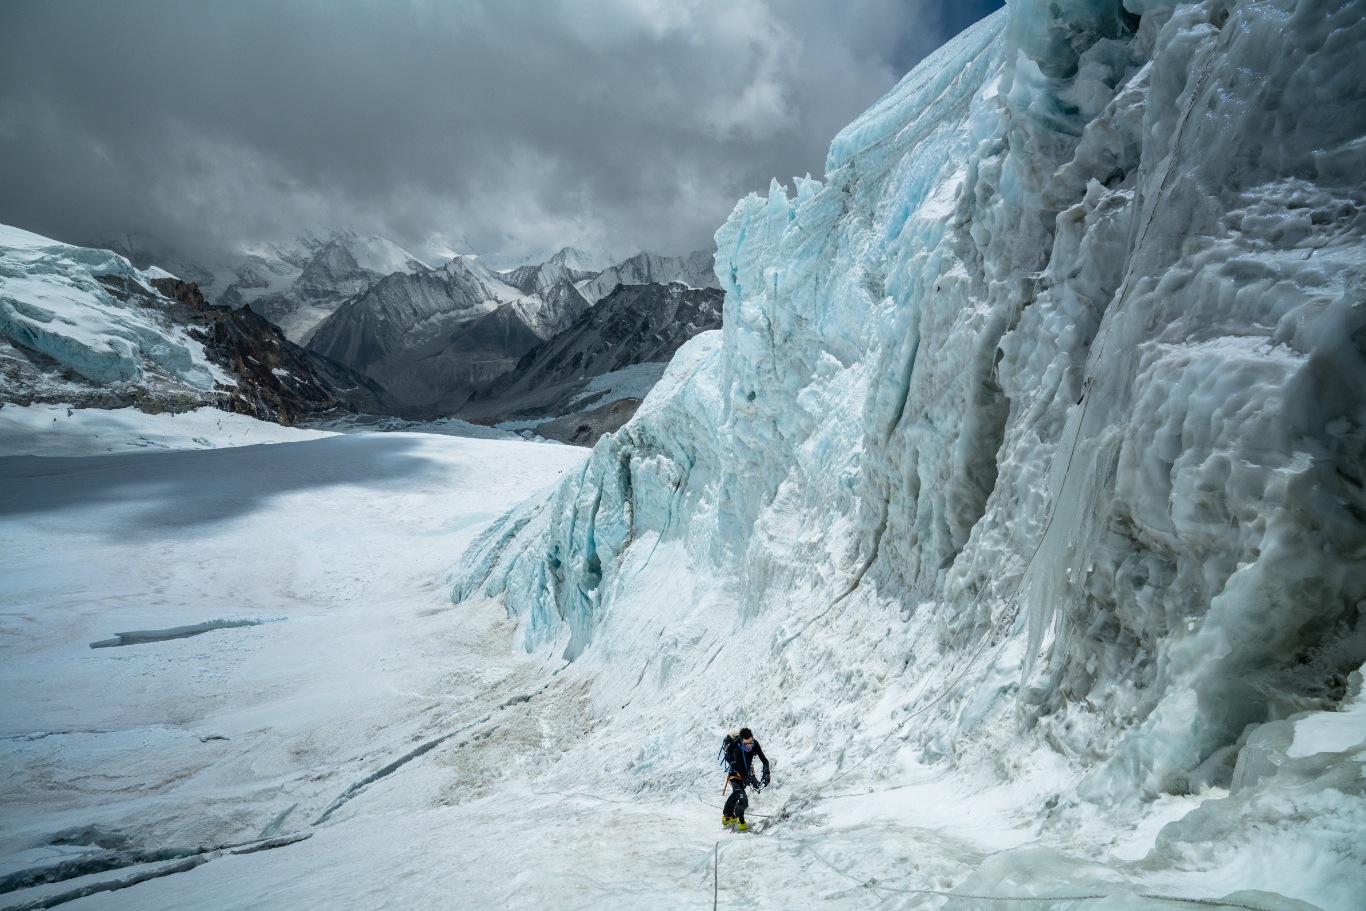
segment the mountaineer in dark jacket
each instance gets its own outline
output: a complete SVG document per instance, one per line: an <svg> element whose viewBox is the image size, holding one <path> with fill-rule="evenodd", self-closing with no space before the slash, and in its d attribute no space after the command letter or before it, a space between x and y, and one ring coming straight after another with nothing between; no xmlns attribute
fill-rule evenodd
<svg viewBox="0 0 1366 911"><path fill-rule="evenodd" d="M727 769L727 784L732 789L723 809L723 826L735 825L738 831L747 831L747 825L744 816L748 803L745 787L750 786L758 790L770 783L769 763L760 745L754 738L750 728L741 728L738 734L729 738L725 751L725 761ZM755 759L762 763L762 779L756 778L754 771Z"/></svg>

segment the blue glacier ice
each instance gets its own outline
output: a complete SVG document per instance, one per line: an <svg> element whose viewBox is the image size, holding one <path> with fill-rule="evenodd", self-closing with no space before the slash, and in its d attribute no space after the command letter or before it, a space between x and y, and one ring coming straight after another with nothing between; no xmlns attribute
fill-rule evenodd
<svg viewBox="0 0 1366 911"><path fill-rule="evenodd" d="M794 773L811 782L886 782L904 761L990 769L999 781L1041 782L1043 767L1067 769L1054 829L1088 811L1122 814L1176 795L1207 795L1204 805L1167 826L1137 871L1196 877L1228 865L1226 886L1348 909L1366 898L1366 742L1359 722L1366 640L1366 238L1366 2L1016 0L933 54L831 143L824 181L806 178L742 200L717 235L716 274L726 292L723 329L686 344L631 423L599 442L581 473L506 517L466 554L453 582L456 601L496 598L517 621L523 647L560 656L631 717L657 727L656 752L684 754L721 725L757 718L795 733ZM1007 857L979 869L975 885L988 890L1029 868ZM1295 874L1264 862L1279 846L1315 859ZM686 759L660 760L686 781Z"/></svg>
<svg viewBox="0 0 1366 911"><path fill-rule="evenodd" d="M164 382L198 391L213 391L215 383L236 384L206 358L202 345L153 309L139 305L137 297L118 290L131 288L144 298L154 297L151 281L170 275L160 269L137 270L123 257L107 250L72 246L16 228L0 225L0 343L11 341L53 359L64 368L95 383L143 382L154 371ZM0 392L29 393L47 391L10 388L14 380L0 376Z"/></svg>

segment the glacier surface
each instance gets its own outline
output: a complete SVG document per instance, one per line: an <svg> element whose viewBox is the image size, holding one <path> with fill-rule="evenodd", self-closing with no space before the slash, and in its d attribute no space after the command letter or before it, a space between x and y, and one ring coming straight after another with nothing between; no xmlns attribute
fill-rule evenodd
<svg viewBox="0 0 1366 911"><path fill-rule="evenodd" d="M103 384L130 383L182 385L210 399L216 386L235 386L236 382L206 358L203 345L154 309L138 305L138 299L156 298L151 281L171 276L160 269L138 270L112 251L71 246L16 228L0 225L0 344L16 343L47 357L89 381ZM0 374L0 390L22 395L19 381Z"/></svg>
<svg viewBox="0 0 1366 911"><path fill-rule="evenodd" d="M785 799L777 825L796 825L833 790L894 788L913 768L984 769L1013 788L1020 812L1038 812L1041 845L1002 851L960 884L963 892L1045 894L1049 882L1181 882L1215 895L1353 909L1366 897L1366 745L1359 719L1366 646L1366 217L1366 3L1305 0L1182 3L1018 0L939 50L833 141L823 182L807 178L743 200L717 234L716 273L726 293L723 329L688 342L630 424L599 442L586 465L544 499L510 513L467 552L452 584L456 601L500 600L527 650L563 656L569 673L623 697L615 723L652 731L638 754L611 768L643 788L696 782L685 755L725 725L783 730L788 774L806 783ZM1125 863L1119 842L1092 846L1093 863L1052 850L1096 812L1126 825L1187 794L1204 798Z"/></svg>

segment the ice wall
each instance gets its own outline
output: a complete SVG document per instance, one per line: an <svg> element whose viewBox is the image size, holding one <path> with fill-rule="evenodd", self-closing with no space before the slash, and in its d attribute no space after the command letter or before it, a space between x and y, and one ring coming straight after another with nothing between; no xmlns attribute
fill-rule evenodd
<svg viewBox="0 0 1366 911"><path fill-rule="evenodd" d="M212 390L216 381L232 384L225 375L206 360L202 344L138 301L157 298L150 285L153 279L169 275L161 270L138 271L124 258L110 251L66 245L19 229L0 225L0 335L49 357L80 376L99 384L142 380L150 368L196 390Z"/></svg>
<svg viewBox="0 0 1366 911"><path fill-rule="evenodd" d="M824 182L804 178L741 201L717 235L716 272L726 291L724 328L687 344L630 424L599 442L582 473L500 523L463 558L454 598L503 597L528 647L598 661L603 673L692 693L699 715L727 707L706 677L735 659L781 689L750 704L799 726L807 743L839 752L852 724L900 734L925 758L957 755L1003 733L1045 746L1085 772L1084 793L1102 802L1251 781L1270 726L1334 709L1359 684L1366 643L1360 608L1366 598L1366 113L1366 2L1017 2L942 48L833 141ZM676 578L678 590L644 596L639 578ZM696 603L723 603L696 631ZM661 649L694 677L659 670Z"/></svg>

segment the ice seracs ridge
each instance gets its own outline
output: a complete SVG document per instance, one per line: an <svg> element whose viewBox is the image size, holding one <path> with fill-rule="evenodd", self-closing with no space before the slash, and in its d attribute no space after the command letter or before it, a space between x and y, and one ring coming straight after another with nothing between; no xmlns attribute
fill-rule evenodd
<svg viewBox="0 0 1366 911"><path fill-rule="evenodd" d="M987 757L990 743L1034 744L1077 769L1081 794L1106 805L1245 782L1261 729L1332 710L1359 692L1366 653L1366 315L1359 289L1366 285L1366 109L1359 104L1366 3L1016 3L944 46L832 142L825 182L807 179L741 201L717 235L715 270L726 293L723 330L688 343L630 424L599 442L584 472L508 518L466 556L454 597L497 596L520 621L524 645L606 665L665 694L694 689L679 673L743 659L756 677L783 682L745 710L798 722L814 753L878 741L917 706L935 706L900 733L922 759ZM699 683L689 710L701 720L735 711ZM654 632L677 644L667 674L640 643ZM694 581L662 600L662 552ZM788 706L814 702L839 717L813 720Z"/></svg>

